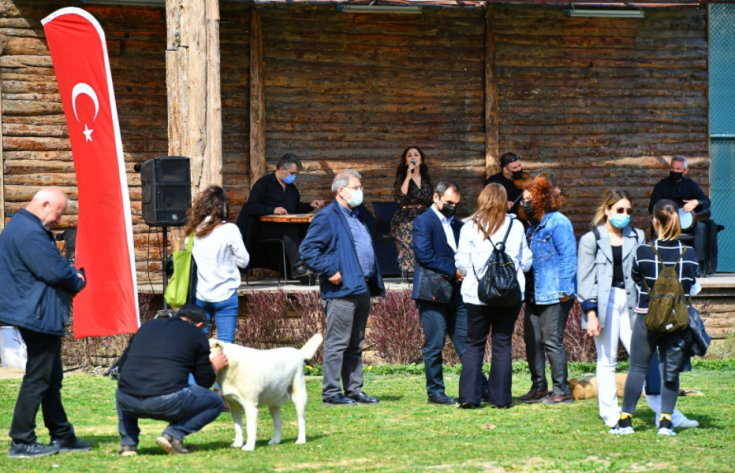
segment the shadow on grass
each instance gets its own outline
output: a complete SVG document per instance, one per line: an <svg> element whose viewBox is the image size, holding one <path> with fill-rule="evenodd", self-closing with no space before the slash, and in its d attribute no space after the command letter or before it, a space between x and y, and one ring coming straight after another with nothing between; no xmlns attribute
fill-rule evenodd
<svg viewBox="0 0 735 473"><path fill-rule="evenodd" d="M84 441L89 442L92 446L93 450L94 449L105 443L119 443L120 439L120 435L110 435L112 434L104 435L90 435L82 434L78 437Z"/></svg>
<svg viewBox="0 0 735 473"><path fill-rule="evenodd" d="M400 401L405 396L399 395L382 395L384 396L380 396L381 403L382 402L387 402Z"/></svg>
<svg viewBox="0 0 735 473"><path fill-rule="evenodd" d="M240 448L230 448L231 440L219 440L209 442L188 444L184 441L184 447L190 449L191 453L218 451L222 450L235 452L240 450ZM169 455L168 453L159 447L153 447L149 448L138 448L138 455L162 456ZM268 443L271 439L256 440L256 449L272 447ZM307 443L329 436L323 434L307 435ZM278 446L291 445L295 445L296 437L291 438L284 438Z"/></svg>

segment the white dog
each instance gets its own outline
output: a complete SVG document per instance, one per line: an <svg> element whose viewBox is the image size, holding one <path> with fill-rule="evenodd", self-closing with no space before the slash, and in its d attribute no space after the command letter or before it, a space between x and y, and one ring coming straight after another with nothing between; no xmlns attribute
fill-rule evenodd
<svg viewBox="0 0 735 473"><path fill-rule="evenodd" d="M291 399L297 410L299 432L296 444L306 444L305 423L305 409L307 401L307 394L303 369L304 361L312 358L324 340L321 334L316 334L300 349L287 347L269 350L257 350L215 340L210 340L211 351L222 350L229 360L229 366L217 372L217 380L222 394L228 402L234 423L235 438L230 447L251 451L255 448L257 429L258 405L263 404L269 407L274 426L274 435L268 444L275 445L281 442L282 420L280 414L280 406ZM247 425L247 442L243 447L242 412L244 408Z"/></svg>

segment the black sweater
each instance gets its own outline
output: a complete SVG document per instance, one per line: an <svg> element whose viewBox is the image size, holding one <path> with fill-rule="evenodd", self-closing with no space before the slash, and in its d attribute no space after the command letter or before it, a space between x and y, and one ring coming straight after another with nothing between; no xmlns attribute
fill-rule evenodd
<svg viewBox="0 0 735 473"><path fill-rule="evenodd" d="M654 240L654 242L642 244L637 248L632 270L632 277L638 287L638 302L635 311L639 313L648 313L649 296L643 283L644 277L648 286L651 290L662 267L661 259L657 259L651 245L655 244L666 266L672 266L680 255L684 245L677 240ZM687 247L686 253L680 262L677 272L684 292L685 297L689 297L692 286L695 284L698 265L693 247Z"/></svg>
<svg viewBox="0 0 735 473"><path fill-rule="evenodd" d="M654 188L650 199L649 208L649 213L652 213L653 208L657 202L663 199L668 199L674 201L681 209L685 204L684 200L691 200L695 199L700 202L696 210L698 211L705 208L710 208L711 202L698 185L692 180L685 177L679 182L675 182L668 177L661 180Z"/></svg>
<svg viewBox="0 0 735 473"><path fill-rule="evenodd" d="M177 317L152 320L143 324L134 336L119 362L120 376L118 387L125 394L142 397L157 396L174 393L188 386L189 373L193 374L198 385L208 388L215 383L215 373L209 359L210 351L208 339L202 330L190 323Z"/></svg>

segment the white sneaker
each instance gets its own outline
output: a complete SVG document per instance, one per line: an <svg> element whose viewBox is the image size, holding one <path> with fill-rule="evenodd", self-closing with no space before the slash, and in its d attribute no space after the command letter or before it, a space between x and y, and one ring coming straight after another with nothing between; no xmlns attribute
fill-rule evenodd
<svg viewBox="0 0 735 473"><path fill-rule="evenodd" d="M658 435L673 436L677 435L676 434L674 430L670 428L664 428L659 428L658 431Z"/></svg>
<svg viewBox="0 0 735 473"><path fill-rule="evenodd" d="M684 419L677 423L674 427L681 428L697 428L699 425L698 421L684 417Z"/></svg>
<svg viewBox="0 0 735 473"><path fill-rule="evenodd" d="M609 430L609 433L613 435L628 435L636 433L632 427L633 426L621 427L619 423Z"/></svg>

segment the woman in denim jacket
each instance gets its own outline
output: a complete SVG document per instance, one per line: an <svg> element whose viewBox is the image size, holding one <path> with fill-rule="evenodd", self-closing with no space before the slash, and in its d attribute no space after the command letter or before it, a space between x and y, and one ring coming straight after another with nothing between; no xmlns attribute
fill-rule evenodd
<svg viewBox="0 0 735 473"><path fill-rule="evenodd" d="M590 225L591 231L582 236L579 243L578 266L578 290L577 297L582 306L582 327L594 339L597 353L597 385L600 416L608 427L613 427L620 418L615 371L618 351L618 339L622 342L625 349L629 354L633 326L636 318L637 290L631 275L636 249L645 242L644 232L631 226L632 201L628 192L622 189L614 189L607 192ZM657 357L654 356L646 383L646 399L651 410L660 415L660 377ZM688 419L678 410L673 413L672 422L674 426L695 427L697 422Z"/></svg>
<svg viewBox="0 0 735 473"><path fill-rule="evenodd" d="M522 208L518 213L532 224L526 234L533 257L533 267L526 279L526 300L524 322L524 334L527 358L531 372L532 384L530 392L520 397L521 402L542 402L546 404L573 403L568 381L567 355L563 342L564 332L569 312L573 304L576 291L576 271L577 257L575 236L570 220L558 211L564 201L560 193L547 178L538 177L527 183L524 190ZM545 355L548 356L552 375L553 393L549 392L545 371Z"/></svg>

